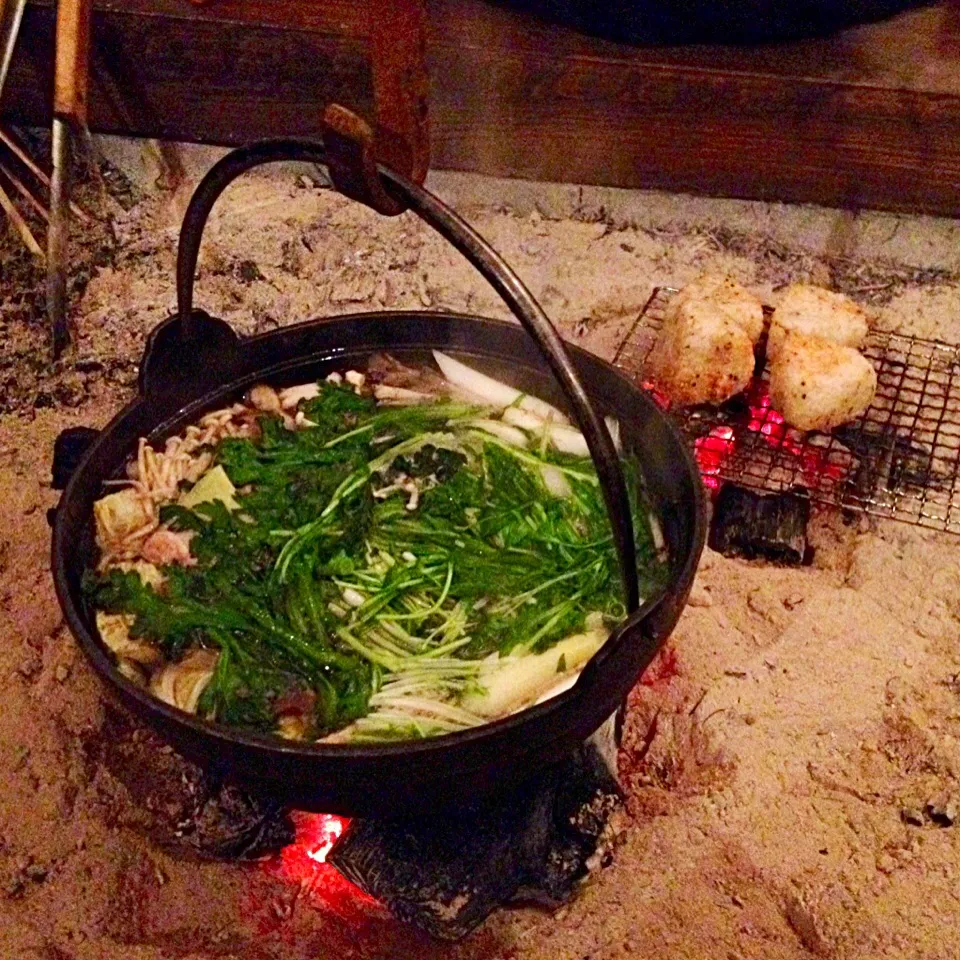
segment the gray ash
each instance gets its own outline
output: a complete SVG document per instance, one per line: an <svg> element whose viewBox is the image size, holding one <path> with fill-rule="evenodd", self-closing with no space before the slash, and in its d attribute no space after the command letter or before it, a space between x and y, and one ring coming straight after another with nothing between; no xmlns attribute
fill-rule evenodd
<svg viewBox="0 0 960 960"><path fill-rule="evenodd" d="M115 708L108 709L103 726L85 742L85 752L92 775L98 779L107 820L136 829L159 846L172 852L208 859L251 860L275 852L293 841L295 832L285 809L271 798L245 790L185 759L151 732L139 726L127 713Z"/></svg>

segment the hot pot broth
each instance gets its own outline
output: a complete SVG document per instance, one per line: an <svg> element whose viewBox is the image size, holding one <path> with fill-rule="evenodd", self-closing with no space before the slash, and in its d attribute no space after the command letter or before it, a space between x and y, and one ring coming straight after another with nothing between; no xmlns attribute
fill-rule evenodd
<svg viewBox="0 0 960 960"><path fill-rule="evenodd" d="M624 614L615 551L597 477L581 436L558 410L439 354L436 366L408 367L381 354L363 374L347 369L318 383L280 390L258 385L241 402L205 416L156 451L142 440L127 482L96 504L99 564L85 579L100 633L122 671L174 706L224 724L302 740L379 740L427 736L468 728L506 715L568 687ZM658 525L644 501L638 466L627 457L642 589L646 598L661 589L667 577Z"/></svg>

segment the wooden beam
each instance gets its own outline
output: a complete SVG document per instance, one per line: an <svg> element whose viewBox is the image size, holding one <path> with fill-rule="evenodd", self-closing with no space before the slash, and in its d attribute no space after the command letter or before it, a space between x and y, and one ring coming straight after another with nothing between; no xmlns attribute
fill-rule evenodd
<svg viewBox="0 0 960 960"><path fill-rule="evenodd" d="M820 40L748 49L724 47L658 48L625 46L586 37L484 0L429 0L429 53L433 84L433 165L510 176L633 187L657 187L713 194L960 215L960 14L951 2ZM281 135L320 136L323 106L333 98L369 117L373 92L368 61L366 3L343 0L218 0L199 8L183 0L99 0L94 23L94 43L121 89L135 90L136 115L111 106L108 84L92 79L91 124L95 130L228 144ZM28 9L24 35L32 42L15 57L5 109L22 122L47 122L49 101L50 9L34 2Z"/></svg>
<svg viewBox="0 0 960 960"><path fill-rule="evenodd" d="M283 28L289 30L302 30L357 40L366 40L370 34L370 20L376 0L370 3L365 0L215 0L199 5L186 0L97 0L96 8L101 11L119 14L152 16L181 21L220 24L241 24ZM52 0L32 0L38 6L53 6Z"/></svg>

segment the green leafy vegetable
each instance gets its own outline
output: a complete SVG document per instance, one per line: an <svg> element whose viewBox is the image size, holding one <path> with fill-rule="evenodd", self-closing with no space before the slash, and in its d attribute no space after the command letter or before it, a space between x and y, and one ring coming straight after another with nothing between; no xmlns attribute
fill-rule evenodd
<svg viewBox="0 0 960 960"><path fill-rule="evenodd" d="M215 448L215 459L236 489L234 510L219 500L164 507L160 518L174 531L189 531L194 566L164 566L164 586L154 590L133 573L114 570L87 578L86 589L99 610L133 615L132 636L152 641L174 662L198 645L219 651L216 669L199 702L200 713L221 722L260 731L275 730L281 718L295 713L311 738L351 725L358 738L427 735L482 721L462 706L481 691L480 662L491 654L539 653L586 629L588 614L612 627L623 615L617 561L599 484L590 459L556 453L537 442L522 450L469 425L492 411L454 402L382 409L347 388L324 383L316 398L300 403L308 428L290 431L279 417L261 417L257 439L225 439ZM664 566L658 558L636 465L629 463L628 474L635 514L641 587L646 596L663 585ZM564 473L569 495L551 495L542 478L545 463ZM567 669L562 655L555 669Z"/></svg>

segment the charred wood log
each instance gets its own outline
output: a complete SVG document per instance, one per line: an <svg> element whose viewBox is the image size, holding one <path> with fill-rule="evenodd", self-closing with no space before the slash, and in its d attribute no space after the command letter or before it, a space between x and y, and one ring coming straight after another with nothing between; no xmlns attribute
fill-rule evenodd
<svg viewBox="0 0 960 960"><path fill-rule="evenodd" d="M294 829L285 809L270 797L257 795L191 763L124 712L111 706L107 710L102 727L84 739L87 761L108 821L136 830L173 854L186 854L206 859L241 860L255 859L278 850L294 841Z"/></svg>
<svg viewBox="0 0 960 960"><path fill-rule="evenodd" d="M752 491L734 484L725 484L716 499L710 529L709 544L712 549L729 557L762 558L786 565L798 565L811 560L806 533L810 515L810 501L805 493L794 491L778 494L765 494Z"/></svg>

